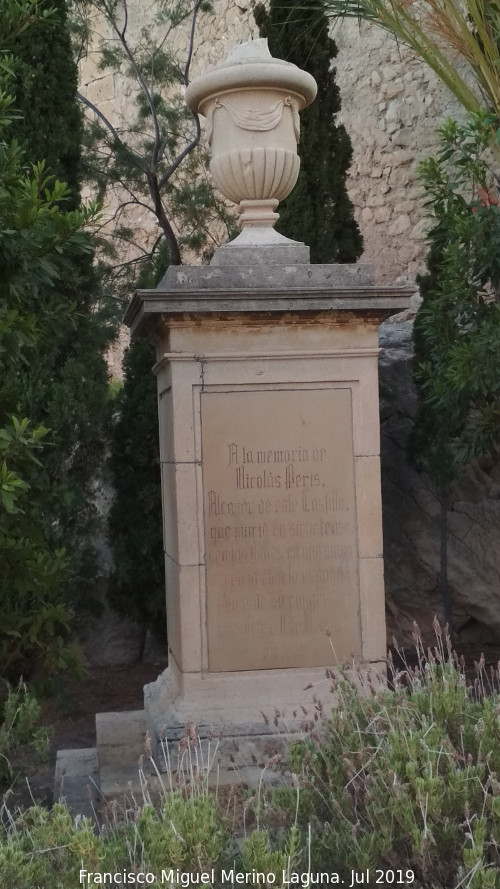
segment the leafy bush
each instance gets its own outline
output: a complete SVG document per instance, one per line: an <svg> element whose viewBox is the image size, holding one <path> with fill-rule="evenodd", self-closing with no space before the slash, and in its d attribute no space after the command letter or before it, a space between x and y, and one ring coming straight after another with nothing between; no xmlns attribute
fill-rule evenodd
<svg viewBox="0 0 500 889"><path fill-rule="evenodd" d="M184 873L207 873L222 861L228 842L228 835L214 797L210 795L186 798L178 791L166 796L163 808L158 812L149 805L137 810L129 820L116 820L97 835L89 819L74 819L64 805L56 804L50 812L42 807L32 807L16 819L10 817L8 826L0 837L0 889L31 889L35 886L50 886L54 889L66 889L86 883L80 877L81 871L103 873L157 874L157 879L151 885L158 887L166 884L162 879L162 870L179 869Z"/></svg>
<svg viewBox="0 0 500 889"><path fill-rule="evenodd" d="M76 615L95 602L95 582L100 570L94 543L102 532L95 504L95 488L105 456L111 414L105 353L114 334L115 301L105 292L94 261L95 233L85 252L73 250L56 278L48 279L24 296L24 311L32 317L43 339L36 351L36 374L30 359L4 368L2 409L19 417L29 417L48 429L30 497L50 549L67 551L66 570L61 589L61 599ZM65 198L59 209L74 210L81 205L82 117L77 95L78 72L70 43L67 0L50 0L54 20L50 26L38 15L33 15L29 27L9 43L14 73L11 86L16 113L9 126L8 136L22 147L23 162L44 160L44 170L65 184Z"/></svg>
<svg viewBox="0 0 500 889"><path fill-rule="evenodd" d="M14 93L19 97L20 80L15 55L5 52L23 42L29 56L34 52L27 29L56 21L54 8L39 13L37 0L11 0L0 4L0 327L0 613L0 675L16 679L41 667L45 676L78 663L77 652L68 642L78 561L75 557L88 501L97 458L103 447L102 426L95 421L107 407L107 372L101 352L89 333L94 311L89 304L85 320L81 314L84 307L65 286L65 282L82 285L82 276L90 267L92 255L90 238L83 228L95 218L96 208L73 209L78 201L65 184L48 175L44 162L30 163L11 133L19 121ZM89 395L100 380L100 395L90 402ZM52 119L51 130L60 132L66 128ZM96 335L102 348L104 332ZM54 54L50 38L46 52Z"/></svg>
<svg viewBox="0 0 500 889"><path fill-rule="evenodd" d="M418 279L423 300L415 321L413 336L415 349L414 376L418 400L414 425L408 440L408 455L417 468L424 471L431 482L440 504L441 559L439 581L446 622L452 627L452 604L447 571L448 512L452 504L452 485L471 461L497 453L500 434L500 397L498 367L498 352L500 348L500 267L498 245L500 233L500 198L496 171L489 149L493 126L500 134L499 121L491 115L471 115L463 124L448 119L439 130L440 143L437 156L424 159L419 168L429 219L427 273Z"/></svg>
<svg viewBox="0 0 500 889"><path fill-rule="evenodd" d="M64 212L59 208L66 196L66 186L47 177L42 163L25 173L23 158L16 143L4 141L4 128L12 114L12 97L7 93L11 79L10 60L4 55L0 72L0 243L2 258L2 274L0 280L0 374L2 378L0 393L0 605L2 613L0 632L0 674L18 676L25 669L27 660L39 660L47 671L73 660L73 654L64 643L69 617L62 595L62 584L68 568L67 554L49 540L43 509L50 492L39 462L39 453L48 430L40 424L31 424L24 414L16 418L17 404L6 381L31 360L35 360L37 348L43 351L53 325L63 326L69 323L64 309L52 311L47 304L43 318L35 318L31 310L34 297L42 287L55 287L71 265L71 258L89 250L88 238L81 229L90 215L83 211Z"/></svg>
<svg viewBox="0 0 500 889"><path fill-rule="evenodd" d="M28 689L24 683L20 682L16 689L10 689L0 709L0 788L11 782L13 777L13 769L11 758L18 750L20 746L30 746L38 757L44 758L47 752L48 744L48 735L46 729L40 726L40 707L36 699Z"/></svg>
<svg viewBox="0 0 500 889"><path fill-rule="evenodd" d="M84 819L76 825L66 808L58 803L50 812L41 807L32 807L11 823L0 838L0 889L32 889L36 886L50 886L54 889L79 885L79 868L87 866L89 870L99 871L102 841L94 835L92 822Z"/></svg>
<svg viewBox="0 0 500 889"><path fill-rule="evenodd" d="M484 696L486 677L479 667L475 695L443 636L438 636L438 648L425 659L419 641L419 664L415 669L391 670L394 691L374 690L359 673L354 678L344 671L332 678L338 705L324 721L322 737L292 745L288 761L300 784L299 825L311 825L311 855L315 870L334 867L347 880L352 870L413 871L415 880L428 886L500 886L500 782L500 696L496 693ZM278 804L294 811L296 792L285 790L278 793Z"/></svg>
<svg viewBox="0 0 500 889"><path fill-rule="evenodd" d="M166 625L166 610L162 521L160 461L156 380L152 372L154 361L154 347L139 339L131 344L124 356L124 385L116 400L117 414L113 432L110 466L115 496L109 515L109 540L114 556L114 567L110 576L108 596L110 604L122 615L135 617L145 631L149 627L164 641Z"/></svg>

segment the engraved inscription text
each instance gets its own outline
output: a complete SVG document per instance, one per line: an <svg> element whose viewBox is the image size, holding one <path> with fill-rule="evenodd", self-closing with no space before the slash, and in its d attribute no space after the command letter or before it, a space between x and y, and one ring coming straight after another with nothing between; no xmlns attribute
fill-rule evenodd
<svg viewBox="0 0 500 889"><path fill-rule="evenodd" d="M202 437L209 671L228 671L330 665L360 652L359 597L351 396L349 388L202 393Z"/></svg>

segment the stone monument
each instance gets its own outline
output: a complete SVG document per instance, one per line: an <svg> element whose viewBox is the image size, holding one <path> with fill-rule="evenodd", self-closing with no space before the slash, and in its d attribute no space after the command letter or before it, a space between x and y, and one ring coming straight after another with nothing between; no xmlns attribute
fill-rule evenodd
<svg viewBox="0 0 500 889"><path fill-rule="evenodd" d="M191 109L204 115L213 157L210 170L220 191L239 206L242 234L217 250L209 267L171 267L156 291L137 291L125 317L133 336L147 337L156 344L162 484L169 657L169 667L145 692L145 707L152 731L175 737L189 720L203 731L222 727L229 736L265 732L261 711L272 719L277 709L292 731L315 696L330 692L324 669L354 659L362 664L380 664L386 651L381 519L377 361L379 351L376 327L381 320L407 306L412 289L374 286L371 268L361 265L310 265L308 247L275 233L276 204L291 191L298 174L299 111L313 100L316 88L312 77L291 64L271 58L266 41L258 40L237 47L223 64L191 83L185 97Z"/></svg>

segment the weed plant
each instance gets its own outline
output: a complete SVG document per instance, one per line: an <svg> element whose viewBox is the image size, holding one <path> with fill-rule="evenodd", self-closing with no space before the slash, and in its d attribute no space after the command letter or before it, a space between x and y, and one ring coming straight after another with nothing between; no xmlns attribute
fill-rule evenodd
<svg viewBox="0 0 500 889"><path fill-rule="evenodd" d="M464 666L452 652L449 637L435 620L437 645L425 654L417 626L415 634L418 666L398 668L390 657L388 667L389 690L376 689L360 670L355 677L343 669L330 676L338 705L324 718L320 737L291 745L288 762L299 786L298 822L304 831L310 829L311 844L310 853L316 871L337 869L341 878L350 880L351 871L384 874L388 872L396 882L405 882L409 870L416 886L478 889L500 886L500 698L498 692L499 669L486 673L482 657L472 684L466 682ZM275 804L291 814L295 808L296 790L287 789L277 792Z"/></svg>
<svg viewBox="0 0 500 889"><path fill-rule="evenodd" d="M258 863L276 873L289 865L295 847L284 844L281 851L271 844L267 831L254 831L240 849L228 826L231 801L226 798L224 805L218 788L208 788L208 774L217 775L217 754L219 739L202 742L195 726L189 725L179 743L174 765L170 760L168 744L162 742L165 772L161 773L155 765L147 742L145 755L139 763L141 793L136 795L129 786L121 798L109 803L102 817L92 820L72 815L63 803L57 803L49 810L41 806L34 806L25 811L11 812L8 792L0 809L0 889L34 889L40 887L67 889L83 885L113 885L183 886L186 878L190 877L194 885L207 885L207 874L211 885L222 886L221 873L223 868L244 872ZM145 758L156 770L156 780L146 777ZM296 831L290 835L296 846L300 840Z"/></svg>

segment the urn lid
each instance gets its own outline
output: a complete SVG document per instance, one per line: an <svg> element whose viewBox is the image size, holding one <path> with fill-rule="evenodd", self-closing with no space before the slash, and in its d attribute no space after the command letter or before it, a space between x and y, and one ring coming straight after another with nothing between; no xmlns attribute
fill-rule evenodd
<svg viewBox="0 0 500 889"><path fill-rule="evenodd" d="M291 63L272 57L268 47L267 39L256 39L239 45L230 52L226 60L213 69L192 81L186 90L185 101L192 111L204 113L202 105L210 98L235 89L280 89L292 93L298 104L299 109L306 107L314 100L317 90L316 82L312 76Z"/></svg>

